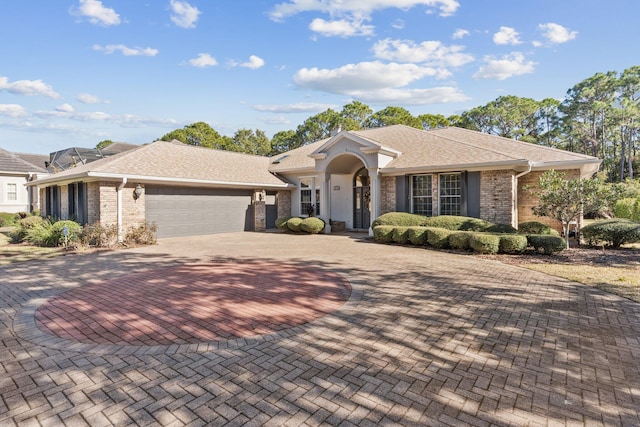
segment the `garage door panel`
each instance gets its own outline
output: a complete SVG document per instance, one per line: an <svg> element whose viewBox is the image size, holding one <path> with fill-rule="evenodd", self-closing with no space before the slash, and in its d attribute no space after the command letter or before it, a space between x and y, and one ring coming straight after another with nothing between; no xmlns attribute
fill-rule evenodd
<svg viewBox="0 0 640 427"><path fill-rule="evenodd" d="M146 219L150 222L156 222L158 229L158 237L172 237L252 230L252 218L251 191L211 189L164 187L146 187L145 196Z"/></svg>

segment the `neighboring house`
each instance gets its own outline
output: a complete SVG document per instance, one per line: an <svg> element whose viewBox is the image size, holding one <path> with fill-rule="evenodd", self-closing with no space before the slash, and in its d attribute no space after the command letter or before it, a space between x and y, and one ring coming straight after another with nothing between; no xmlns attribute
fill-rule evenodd
<svg viewBox="0 0 640 427"><path fill-rule="evenodd" d="M46 161L46 167L49 172L56 173L104 158L139 147L138 145L121 142L114 142L103 148L104 149L72 147L51 153Z"/></svg>
<svg viewBox="0 0 640 427"><path fill-rule="evenodd" d="M523 186L535 186L541 174L548 169L565 170L569 177L589 177L597 171L601 162L597 158L453 127L424 131L400 125L357 131L343 131L330 138L269 158L189 146L176 142L158 142L37 180L46 207L42 212L54 216L79 218L83 222L115 223L121 228L153 220L158 226L158 236L163 237L273 228L276 216L306 216L310 213L324 219L330 232L330 222L344 224L347 229L368 230L375 217L387 212L402 211L430 215L464 215L515 226L522 222L537 219L530 209L536 202L531 193L523 191Z"/></svg>
<svg viewBox="0 0 640 427"><path fill-rule="evenodd" d="M7 212L11 213L24 212L30 212L39 208L38 191L33 188L28 188L24 185L48 173L44 167L44 162L41 166L31 163L31 161L41 161L48 156L43 156L28 154L19 154L10 152L0 148L0 212Z"/></svg>

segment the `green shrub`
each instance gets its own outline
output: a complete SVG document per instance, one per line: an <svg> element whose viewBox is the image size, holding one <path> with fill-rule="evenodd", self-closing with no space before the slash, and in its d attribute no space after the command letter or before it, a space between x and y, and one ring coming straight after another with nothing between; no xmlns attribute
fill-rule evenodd
<svg viewBox="0 0 640 427"><path fill-rule="evenodd" d="M145 222L144 224L130 226L127 230L125 234L124 241L125 244L142 245L150 245L155 244L157 240L156 236L157 226L155 223L149 223Z"/></svg>
<svg viewBox="0 0 640 427"><path fill-rule="evenodd" d="M473 232L467 231L453 231L449 236L449 246L453 249L462 250L466 251L470 250L470 240Z"/></svg>
<svg viewBox="0 0 640 427"><path fill-rule="evenodd" d="M527 222L524 222L518 225L518 234L529 235L535 234L538 235L549 235L558 236L560 235L557 231L547 224L541 222L535 221L531 221Z"/></svg>
<svg viewBox="0 0 640 427"><path fill-rule="evenodd" d="M14 215L14 219L17 221L17 225L14 230L10 233L10 236L14 242L21 242L26 240L29 230L42 226L45 221L42 217L37 216L33 216L20 219L18 215ZM52 225L47 221L47 226ZM41 233L45 231L42 230L37 230Z"/></svg>
<svg viewBox="0 0 640 427"><path fill-rule="evenodd" d="M517 229L508 224L493 224L488 227L484 230L482 231L491 233L510 234L515 234L517 233Z"/></svg>
<svg viewBox="0 0 640 427"><path fill-rule="evenodd" d="M289 230L287 224L288 220L291 219L291 216L286 216L284 217L280 217L275 220L275 225L278 229L287 231Z"/></svg>
<svg viewBox="0 0 640 427"><path fill-rule="evenodd" d="M395 243L402 244L408 244L409 242L408 233L409 227L401 226L395 226L392 234L392 238Z"/></svg>
<svg viewBox="0 0 640 427"><path fill-rule="evenodd" d="M374 238L375 241L381 243L393 243L393 238L394 226L386 225L380 225L373 228Z"/></svg>
<svg viewBox="0 0 640 427"><path fill-rule="evenodd" d="M52 224L51 221L41 220L31 227L27 229L23 240L31 244L36 246L55 247L63 245L69 245L73 246L79 242L82 231L82 227L77 223L73 221L67 220L58 221ZM28 217L20 221L24 221L30 218L40 218L38 217ZM66 237L64 232L66 226Z"/></svg>
<svg viewBox="0 0 640 427"><path fill-rule="evenodd" d="M640 221L640 198L625 198L616 201L613 210L615 217L620 218L630 219L634 221Z"/></svg>
<svg viewBox="0 0 640 427"><path fill-rule="evenodd" d="M473 251L478 253L485 254L498 254L500 247L500 236L495 235L491 234L481 233L474 233L470 239L470 246Z"/></svg>
<svg viewBox="0 0 640 427"><path fill-rule="evenodd" d="M500 252L508 254L519 254L525 252L528 245L528 241L526 236L515 234L503 234L498 237L500 238L499 247Z"/></svg>
<svg viewBox="0 0 640 427"><path fill-rule="evenodd" d="M427 241L427 228L425 227L413 226L408 228L407 232L407 236L409 241L412 245L419 246L425 245Z"/></svg>
<svg viewBox="0 0 640 427"><path fill-rule="evenodd" d="M85 246L104 247L109 248L114 246L117 244L118 232L117 225L115 224L104 226L100 224L92 224L84 227L80 239L81 244Z"/></svg>
<svg viewBox="0 0 640 427"><path fill-rule="evenodd" d="M565 239L559 236L549 235L536 235L532 234L527 236L528 245L533 247L536 252L541 252L545 254L550 255L554 253L559 252L566 249L566 243Z"/></svg>
<svg viewBox="0 0 640 427"><path fill-rule="evenodd" d="M5 226L12 226L16 224L16 219L17 221L16 215L13 213L0 212L0 227Z"/></svg>
<svg viewBox="0 0 640 427"><path fill-rule="evenodd" d="M65 244L70 245L76 245L80 241L80 237L83 229L81 225L76 222L69 220L61 220L63 221L58 221L52 224L51 229L51 241L49 246L60 246ZM64 234L65 226L67 231L66 240Z"/></svg>
<svg viewBox="0 0 640 427"><path fill-rule="evenodd" d="M303 219L300 226L301 230L308 233L315 234L319 233L324 230L325 226L325 222L321 219L316 217L308 217Z"/></svg>
<svg viewBox="0 0 640 427"><path fill-rule="evenodd" d="M379 225L404 226L422 226L426 225L425 223L428 218L427 216L401 212L391 212L382 215L375 220L372 224L374 228Z"/></svg>
<svg viewBox="0 0 640 427"><path fill-rule="evenodd" d="M449 246L448 238L452 231L447 229L441 228L437 228L429 227L425 230L427 230L427 243L431 246L438 249L447 249Z"/></svg>
<svg viewBox="0 0 640 427"><path fill-rule="evenodd" d="M296 217L294 217L289 219L286 223L287 226L290 231L296 232L300 232L301 230L302 218Z"/></svg>
<svg viewBox="0 0 640 427"><path fill-rule="evenodd" d="M619 248L622 244L640 242L640 222L633 221L628 219L617 218L607 220L597 221L582 228L581 233L582 237L591 245L601 243L605 243L614 248Z"/></svg>
<svg viewBox="0 0 640 427"><path fill-rule="evenodd" d="M26 229L33 228L37 226L42 224L44 220L42 217L36 216L29 216L19 220L19 226Z"/></svg>
<svg viewBox="0 0 640 427"><path fill-rule="evenodd" d="M441 215L441 216L428 217L425 225L429 227L435 227L455 231L484 231L489 227L493 225L492 223L477 218L458 216Z"/></svg>
<svg viewBox="0 0 640 427"><path fill-rule="evenodd" d="M17 218L22 219L23 219L30 216L28 212L23 212L23 211L15 214Z"/></svg>

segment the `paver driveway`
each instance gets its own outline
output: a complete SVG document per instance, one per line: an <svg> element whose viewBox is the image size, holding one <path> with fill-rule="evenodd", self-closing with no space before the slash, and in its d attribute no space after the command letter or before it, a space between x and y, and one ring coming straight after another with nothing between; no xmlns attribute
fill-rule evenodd
<svg viewBox="0 0 640 427"><path fill-rule="evenodd" d="M167 239L152 247L70 256L0 268L0 425L176 425L519 425L640 425L640 305L578 284L495 262L413 248L379 245L355 235L285 235L274 233L236 233L183 239ZM96 285L109 286L158 271L177 271L191 265L208 266L221 263L242 264L257 277L271 277L282 267L299 271L302 287L305 271L320 271L346 279L352 288L347 302L333 305L311 323L262 330L210 341L129 345L116 341L83 341L70 335L61 338L35 318L45 304ZM317 296L318 306L327 301L325 293ZM234 305L228 319L243 311ZM303 300L292 294L289 303Z"/></svg>

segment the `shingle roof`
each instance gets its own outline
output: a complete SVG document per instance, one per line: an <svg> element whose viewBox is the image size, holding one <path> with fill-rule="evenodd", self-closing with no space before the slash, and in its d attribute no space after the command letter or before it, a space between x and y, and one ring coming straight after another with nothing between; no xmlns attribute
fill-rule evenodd
<svg viewBox="0 0 640 427"><path fill-rule="evenodd" d="M266 186L283 187L284 183L268 171L269 158L233 152L190 146L177 141L156 141L156 142L66 170L39 181L41 183L70 180L85 177L134 177L151 181L171 180L175 181L229 184L257 184Z"/></svg>
<svg viewBox="0 0 640 427"><path fill-rule="evenodd" d="M570 163L598 163L598 158L546 147L534 144L460 128L450 127L425 131L402 125L391 126L343 133L347 136L351 134L381 148L388 148L401 153L385 167L383 172L389 172L393 170L418 169L442 169L450 166L460 167L483 164L511 164L515 165L530 162L539 164ZM332 139L328 138L286 153L290 155L279 163L270 165L271 171L282 172L313 168L315 160L308 156Z"/></svg>
<svg viewBox="0 0 640 427"><path fill-rule="evenodd" d="M16 154L0 148L0 172L21 174L36 173L46 173L45 167L39 167L20 158Z"/></svg>
<svg viewBox="0 0 640 427"><path fill-rule="evenodd" d="M45 162L49 161L50 157L49 155L41 154L23 153L13 152L17 157L31 164L36 166L41 169L46 169Z"/></svg>

